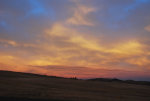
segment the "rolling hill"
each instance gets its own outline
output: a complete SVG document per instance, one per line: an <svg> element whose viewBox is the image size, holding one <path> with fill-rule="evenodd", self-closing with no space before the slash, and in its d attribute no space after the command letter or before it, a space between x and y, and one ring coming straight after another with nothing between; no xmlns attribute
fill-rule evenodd
<svg viewBox="0 0 150 101"><path fill-rule="evenodd" d="M150 86L148 85L144 85L133 83L122 82L117 80L109 81L105 79L100 79L84 80L70 79L52 76L41 75L28 73L24 73L7 71L0 71L0 101L150 101Z"/></svg>

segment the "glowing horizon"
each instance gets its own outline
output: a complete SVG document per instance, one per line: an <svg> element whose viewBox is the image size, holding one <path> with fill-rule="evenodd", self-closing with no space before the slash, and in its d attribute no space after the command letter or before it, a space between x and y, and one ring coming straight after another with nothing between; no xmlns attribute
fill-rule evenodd
<svg viewBox="0 0 150 101"><path fill-rule="evenodd" d="M150 15L149 11L150 7L150 0L114 0L116 1L108 0L47 0L1 0L0 3L0 70L8 70L26 72L60 76L67 77L71 77L75 76L79 78L104 77L110 77L128 79L133 79L150 80Z"/></svg>

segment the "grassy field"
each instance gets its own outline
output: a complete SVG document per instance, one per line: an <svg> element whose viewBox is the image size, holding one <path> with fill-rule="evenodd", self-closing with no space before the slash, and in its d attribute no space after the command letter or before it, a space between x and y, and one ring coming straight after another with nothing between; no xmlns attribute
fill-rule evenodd
<svg viewBox="0 0 150 101"><path fill-rule="evenodd" d="M80 80L61 78L53 77L37 75L35 74L21 73L5 71L0 71L0 101L8 100L11 101L62 101L150 101L150 86L142 85L130 84L118 82L114 82L94 81Z"/></svg>

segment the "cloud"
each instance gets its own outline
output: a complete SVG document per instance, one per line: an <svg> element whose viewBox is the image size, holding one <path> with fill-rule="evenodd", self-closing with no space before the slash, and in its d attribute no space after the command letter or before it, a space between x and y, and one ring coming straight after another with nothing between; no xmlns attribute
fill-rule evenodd
<svg viewBox="0 0 150 101"><path fill-rule="evenodd" d="M119 54L130 55L137 55L142 53L143 51L141 43L140 43L137 41L131 40L131 41L119 44L120 45L115 45L115 47L110 50L110 52Z"/></svg>
<svg viewBox="0 0 150 101"><path fill-rule="evenodd" d="M126 60L126 61L131 64L142 67L145 67L149 69L149 64L150 66L149 59L146 57L135 57L137 58L133 58Z"/></svg>
<svg viewBox="0 0 150 101"><path fill-rule="evenodd" d="M83 25L88 26L92 26L95 24L91 21L90 21L89 17L88 19L89 14L96 11L96 8L87 6L88 5L84 5L80 3L78 2L80 1L75 1L76 7L73 8L73 12L74 12L73 16L67 20L67 24L68 23L75 25Z"/></svg>
<svg viewBox="0 0 150 101"><path fill-rule="evenodd" d="M144 29L149 32L150 32L150 24L148 27L147 25Z"/></svg>
<svg viewBox="0 0 150 101"><path fill-rule="evenodd" d="M10 40L0 39L0 43L6 45L4 46L9 45L15 47L19 45L15 42L16 41Z"/></svg>
<svg viewBox="0 0 150 101"><path fill-rule="evenodd" d="M94 78L98 77L105 78L113 78L118 77L123 79L132 77L135 78L144 75L139 71L130 71L126 70L112 69L104 69L100 68L94 69L96 68L82 67L67 66L59 65L49 65L45 66L32 66L34 70L35 69L37 68L40 69L42 73L48 75L61 76L63 75L65 77L70 77L85 78ZM148 72L144 72L145 75L149 76L149 73Z"/></svg>
<svg viewBox="0 0 150 101"><path fill-rule="evenodd" d="M128 41L117 43L107 46L103 45L98 41L99 39L89 36L91 35L86 36L82 35L85 33L82 33L79 31L71 28L60 23L61 24L56 23L51 29L46 30L46 35L49 35L46 37L55 47L51 48L49 44L49 49L55 51L54 53L57 53L58 50L59 54L60 55L56 55L53 59L53 60L46 59L43 61L49 60L49 63L51 64L50 60L51 61L54 61L51 63L55 64L57 65L58 60L59 62L59 63L64 65L67 64L71 66L72 65L76 64L76 66L94 66L97 68L101 66L108 67L111 65L114 65L113 62L116 63L115 65L123 60L128 64L135 64L127 61L125 60L134 56L138 56L144 54L142 44L137 40L133 40L133 39ZM92 52L92 57L91 55ZM56 57L58 56L59 58Z"/></svg>

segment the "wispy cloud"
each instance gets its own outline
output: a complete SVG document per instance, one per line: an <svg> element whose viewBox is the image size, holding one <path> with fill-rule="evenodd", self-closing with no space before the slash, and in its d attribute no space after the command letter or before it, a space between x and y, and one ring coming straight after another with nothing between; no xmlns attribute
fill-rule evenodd
<svg viewBox="0 0 150 101"><path fill-rule="evenodd" d="M82 4L78 1L74 1L75 5L75 7L73 9L73 14L71 18L67 19L67 23L69 23L75 25L80 25L93 26L94 24L88 17L90 13L97 11L96 10L96 8L92 7Z"/></svg>
<svg viewBox="0 0 150 101"><path fill-rule="evenodd" d="M149 32L150 32L150 25L149 25L144 28L144 29Z"/></svg>

